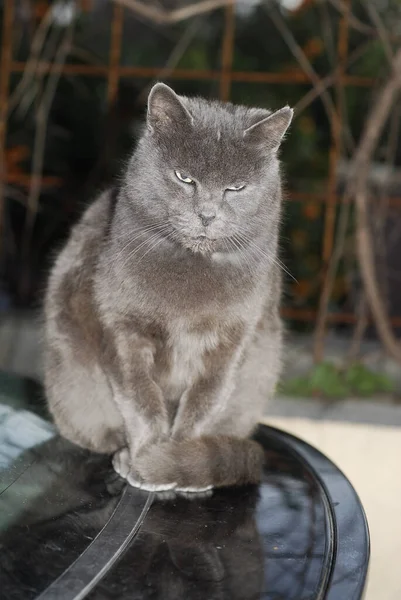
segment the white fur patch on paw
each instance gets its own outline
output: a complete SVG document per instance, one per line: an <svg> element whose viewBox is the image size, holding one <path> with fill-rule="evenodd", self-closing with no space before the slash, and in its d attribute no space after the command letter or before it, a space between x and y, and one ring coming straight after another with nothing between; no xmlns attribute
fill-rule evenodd
<svg viewBox="0 0 401 600"><path fill-rule="evenodd" d="M129 474L126 478L130 486L135 487L139 489L143 489L142 486L142 482L139 481L134 478L134 476L130 475Z"/></svg>
<svg viewBox="0 0 401 600"><path fill-rule="evenodd" d="M169 491L165 491L157 492L155 497L159 500L164 501L171 501L176 499L177 497L177 493L173 490Z"/></svg>
<svg viewBox="0 0 401 600"><path fill-rule="evenodd" d="M144 482L139 482L130 475L127 478L128 483L132 486L148 492L162 492L171 490L175 488L176 483L164 484L152 484Z"/></svg>
<svg viewBox="0 0 401 600"><path fill-rule="evenodd" d="M177 491L175 495L180 496L190 501L201 500L208 498L210 498L213 494L213 489L201 492L189 492Z"/></svg>
<svg viewBox="0 0 401 600"><path fill-rule="evenodd" d="M129 473L130 469L130 458L129 454L128 449L124 448L114 454L112 461L113 467L117 474L121 476L122 478L126 479Z"/></svg>
<svg viewBox="0 0 401 600"><path fill-rule="evenodd" d="M189 487L181 488L177 487L175 491L180 492L189 493L187 494L195 493L195 494L207 492L213 489L213 486L209 485L211 486L201 487L200 488L194 487Z"/></svg>

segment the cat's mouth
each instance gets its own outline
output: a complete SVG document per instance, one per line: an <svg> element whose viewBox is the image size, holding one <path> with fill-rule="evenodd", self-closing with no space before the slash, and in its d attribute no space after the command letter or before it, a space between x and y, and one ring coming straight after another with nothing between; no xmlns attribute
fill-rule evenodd
<svg viewBox="0 0 401 600"><path fill-rule="evenodd" d="M188 237L184 240L184 244L183 244L186 248L194 253L211 254L217 251L220 245L219 240L212 238L208 237L204 234L194 237Z"/></svg>

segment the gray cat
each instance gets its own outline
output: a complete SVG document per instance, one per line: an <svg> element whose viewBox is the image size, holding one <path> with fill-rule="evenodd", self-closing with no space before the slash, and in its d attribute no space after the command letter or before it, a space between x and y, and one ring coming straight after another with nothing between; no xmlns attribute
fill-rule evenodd
<svg viewBox="0 0 401 600"><path fill-rule="evenodd" d="M277 150L294 114L288 106L276 112L178 96L165 84L156 84L150 92L146 127L117 190L104 192L86 211L57 260L50 276L46 298L46 332L45 381L49 406L60 432L69 440L97 452L113 454L114 469L131 484L150 490L203 490L215 487L258 482L263 458L261 447L247 438L254 429L269 397L274 391L280 368L282 331L279 315L281 273L277 250L281 197L281 185Z"/></svg>

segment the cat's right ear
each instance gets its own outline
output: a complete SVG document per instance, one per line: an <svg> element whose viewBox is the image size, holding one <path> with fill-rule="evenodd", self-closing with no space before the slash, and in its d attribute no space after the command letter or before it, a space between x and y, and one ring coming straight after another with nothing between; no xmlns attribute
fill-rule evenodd
<svg viewBox="0 0 401 600"><path fill-rule="evenodd" d="M294 112L289 106L285 106L285 107L256 122L244 131L244 137L263 147L266 147L275 152L279 147L284 136L292 120Z"/></svg>
<svg viewBox="0 0 401 600"><path fill-rule="evenodd" d="M192 123L192 117L176 93L168 86L162 83L158 83L154 85L149 94L148 101L147 124L148 128L151 132L158 131L166 131L181 125Z"/></svg>

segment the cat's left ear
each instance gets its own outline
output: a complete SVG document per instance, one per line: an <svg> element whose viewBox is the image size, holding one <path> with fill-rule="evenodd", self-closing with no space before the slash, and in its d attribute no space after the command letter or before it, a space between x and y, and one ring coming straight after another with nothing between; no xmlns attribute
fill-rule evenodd
<svg viewBox="0 0 401 600"><path fill-rule="evenodd" d="M149 94L148 103L147 124L150 131L161 131L171 129L181 125L192 123L192 117L177 94L168 86L162 83L158 83L154 85Z"/></svg>
<svg viewBox="0 0 401 600"><path fill-rule="evenodd" d="M271 150L274 151L278 149L285 134L292 120L294 111L288 106L285 107L258 121L244 131L244 137L250 141L267 147Z"/></svg>

